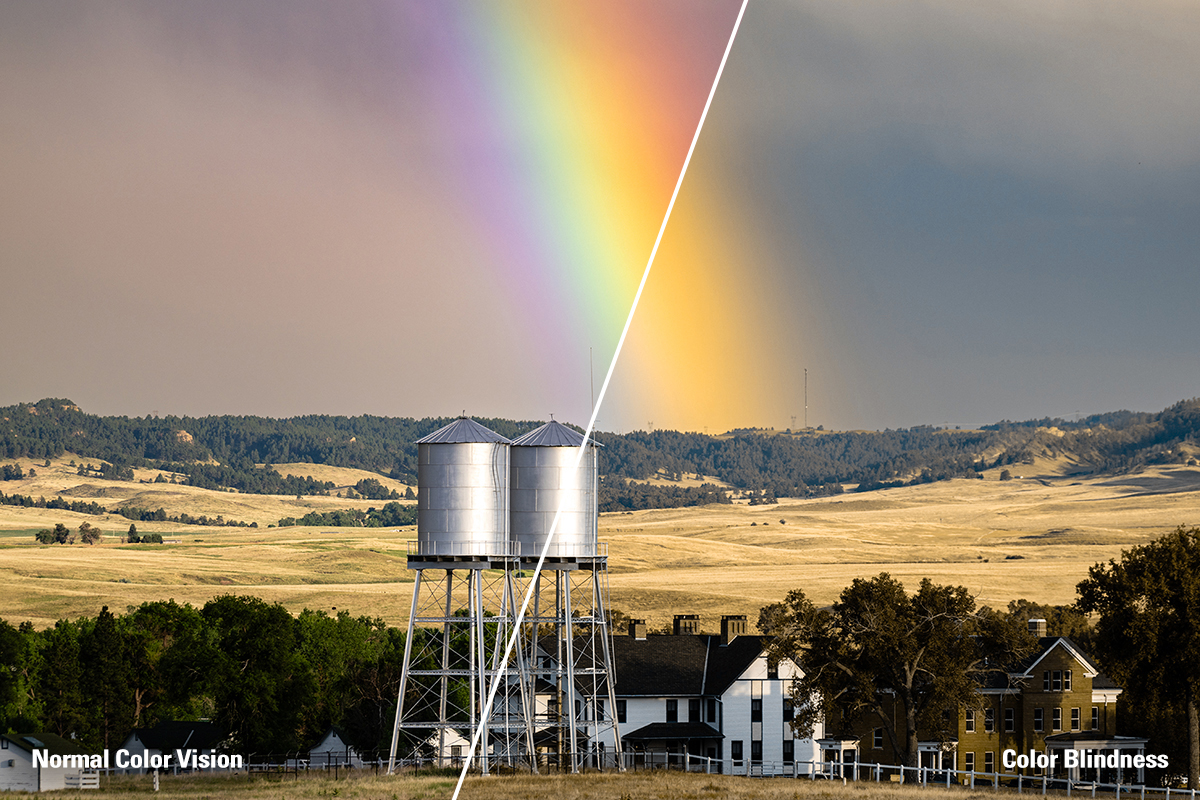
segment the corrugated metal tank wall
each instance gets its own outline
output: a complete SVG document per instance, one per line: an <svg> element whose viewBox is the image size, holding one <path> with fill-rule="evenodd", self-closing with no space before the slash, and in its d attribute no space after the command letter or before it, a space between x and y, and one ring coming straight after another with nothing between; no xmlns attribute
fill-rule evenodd
<svg viewBox="0 0 1200 800"><path fill-rule="evenodd" d="M509 440L469 419L461 419L418 441L418 554L430 556L489 556L506 554L509 547Z"/></svg>
<svg viewBox="0 0 1200 800"><path fill-rule="evenodd" d="M584 437L571 429L554 421L512 442L510 482L510 532L515 554L527 557L539 557L561 502L562 512L553 542L546 554L550 557L591 557L597 553L597 489L598 461L596 445L589 445L579 466L575 466L578 447Z"/></svg>

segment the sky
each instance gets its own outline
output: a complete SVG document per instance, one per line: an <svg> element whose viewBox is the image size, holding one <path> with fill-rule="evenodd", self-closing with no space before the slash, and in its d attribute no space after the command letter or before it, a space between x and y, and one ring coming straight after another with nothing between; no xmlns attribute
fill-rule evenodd
<svg viewBox="0 0 1200 800"><path fill-rule="evenodd" d="M738 11L736 1L491 2L191 0L105 4L14 0L0 8L0 406L61 396L96 414L476 416L587 422ZM1121 409L1154 411L1200 392L1200 7L1188 2L823 2L751 0L598 420L601 430L672 428L717 433L739 427L874 429L1078 416Z"/></svg>

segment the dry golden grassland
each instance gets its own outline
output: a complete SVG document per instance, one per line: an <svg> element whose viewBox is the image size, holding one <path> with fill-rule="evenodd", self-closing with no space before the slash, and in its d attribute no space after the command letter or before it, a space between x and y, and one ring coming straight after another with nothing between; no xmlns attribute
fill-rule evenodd
<svg viewBox="0 0 1200 800"><path fill-rule="evenodd" d="M1021 478L1001 483L995 469L983 481L962 479L914 487L753 507L741 504L603 515L600 535L609 548L610 605L660 628L676 613L700 613L703 630L717 630L720 614L745 613L754 621L760 608L799 586L819 603L829 603L854 579L889 571L913 588L922 577L967 586L980 603L1000 607L1021 596L1046 603L1068 603L1090 566L1182 525L1200 525L1200 470L1169 466L1120 477L1072 478L1069 463L1046 461L1010 468ZM37 478L0 483L4 493L93 498L110 509L123 504L258 522L259 529L186 526L169 523L137 523L140 532L161 532L171 545L129 545L119 542L130 521L114 514L101 518L68 512L0 506L0 618L46 626L60 618L96 614L103 604L119 612L144 601L171 598L196 605L225 593L254 594L298 612L305 607L377 616L396 626L407 621L413 574L406 569L406 542L415 538L415 529L265 528L284 516L302 516L307 510L378 506L380 501L263 496L78 477L63 459L48 468L24 459L21 466L38 470ZM36 544L32 532L60 521L75 529L86 520L106 533L100 545L46 546ZM338 480L350 485L371 473L340 469Z"/></svg>
<svg viewBox="0 0 1200 800"><path fill-rule="evenodd" d="M641 771L622 774L609 772L574 775L467 777L460 795L461 800L716 800L928 800L932 797L953 800L988 800L997 796L990 790L927 788L886 783L847 783L780 778L765 779L662 771ZM299 776L161 777L159 793L153 791L151 776L103 779L101 788L88 796L110 799L151 796L163 800L201 799L210 800L302 800L336 797L351 800L441 800L451 797L458 776L366 775L339 779L311 774ZM79 791L34 794L12 793L13 798L80 797Z"/></svg>

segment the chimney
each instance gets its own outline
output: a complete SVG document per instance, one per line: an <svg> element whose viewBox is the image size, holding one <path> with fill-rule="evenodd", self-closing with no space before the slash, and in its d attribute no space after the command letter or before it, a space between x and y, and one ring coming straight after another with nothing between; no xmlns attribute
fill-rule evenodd
<svg viewBox="0 0 1200 800"><path fill-rule="evenodd" d="M722 616L721 623L721 642L722 646L727 645L738 636L747 634L747 619L746 615L728 615Z"/></svg>
<svg viewBox="0 0 1200 800"><path fill-rule="evenodd" d="M680 614L674 616L674 635L697 635L699 632L699 615L693 614Z"/></svg>
<svg viewBox="0 0 1200 800"><path fill-rule="evenodd" d="M630 619L628 625L629 636L637 640L646 640L647 636L647 628L645 619Z"/></svg>
<svg viewBox="0 0 1200 800"><path fill-rule="evenodd" d="M1028 632L1034 636L1040 638L1047 637L1047 621L1044 619L1028 619Z"/></svg>

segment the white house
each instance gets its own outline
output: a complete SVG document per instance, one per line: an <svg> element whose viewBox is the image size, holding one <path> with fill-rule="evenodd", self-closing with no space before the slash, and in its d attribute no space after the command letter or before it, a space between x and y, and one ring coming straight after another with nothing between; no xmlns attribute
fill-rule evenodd
<svg viewBox="0 0 1200 800"><path fill-rule="evenodd" d="M89 754L73 742L50 733L32 733L28 734L0 734L0 791L44 791L71 788L98 788L98 772L82 765L91 759L96 754ZM51 756L76 758L62 759L70 764L55 766L35 764L34 750L44 751Z"/></svg>
<svg viewBox="0 0 1200 800"><path fill-rule="evenodd" d="M644 621L632 620L629 635L613 637L616 713L625 756L639 762L682 764L686 759L691 769L719 771L729 774L789 774L809 772L808 762L819 760L819 749L813 739L797 739L788 724L791 715L790 681L801 672L790 660L772 669L765 653L765 637L747 635L746 616L723 616L720 636L699 634L696 615L675 616L674 635L647 635ZM821 738L823 730L815 730L815 738ZM592 742L597 750L605 743Z"/></svg>
<svg viewBox="0 0 1200 800"><path fill-rule="evenodd" d="M461 730L454 728L446 728L443 737L441 731L435 730L426 738L422 750L427 753L431 753L434 765L442 767L461 767L464 759L469 751L473 732L469 730ZM439 754L439 747L442 748Z"/></svg>
<svg viewBox="0 0 1200 800"><path fill-rule="evenodd" d="M120 747L132 754L146 754L152 756L171 755L171 771L175 773L196 771L178 764L177 751L193 751L192 764L196 763L195 755L215 756L225 737L214 723L206 721L164 721L151 728L134 729ZM138 773L152 771L147 768L115 769L119 773ZM229 768L212 767L204 772L228 772Z"/></svg>
<svg viewBox="0 0 1200 800"><path fill-rule="evenodd" d="M337 766L364 767L365 763L355 748L351 744L344 733L340 728L333 726L325 733L317 744L308 751L309 767L315 769Z"/></svg>

